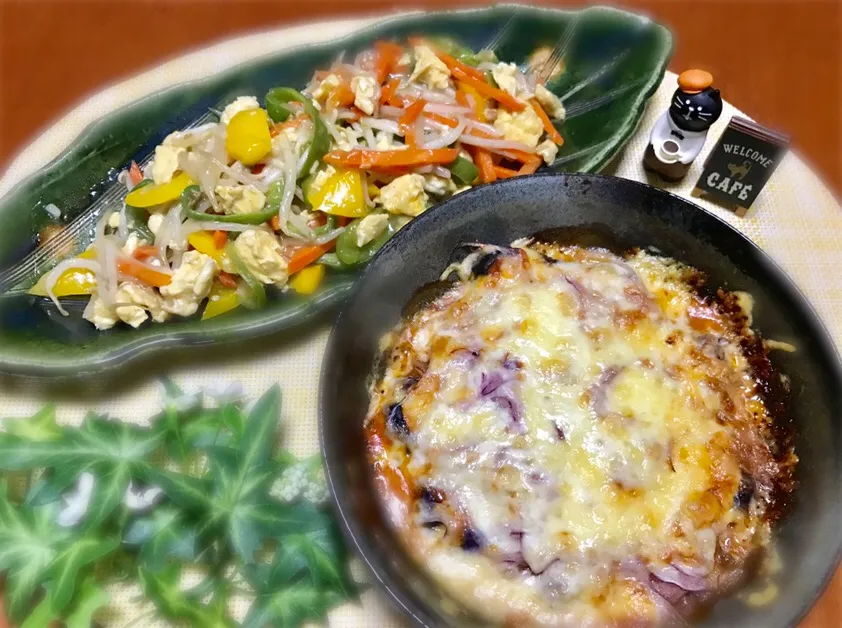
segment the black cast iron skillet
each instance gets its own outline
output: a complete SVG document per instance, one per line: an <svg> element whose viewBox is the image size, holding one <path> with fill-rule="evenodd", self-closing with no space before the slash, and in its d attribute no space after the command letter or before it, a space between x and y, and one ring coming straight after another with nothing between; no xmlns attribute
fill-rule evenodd
<svg viewBox="0 0 842 628"><path fill-rule="evenodd" d="M436 280L458 245L467 242L506 244L517 238L553 228L578 243L650 248L696 267L708 275L710 286L749 292L755 298L754 325L765 337L792 343L799 349L794 353L772 352L773 363L791 379L791 413L796 436L798 486L791 513L775 530L784 567L777 581L781 595L768 607L752 608L735 599L721 600L699 625L774 628L795 625L817 599L839 559L842 546L842 369L831 339L806 299L776 265L752 243L715 216L678 197L642 184L614 177L587 175L549 175L515 178L477 188L458 195L410 222L381 250L365 270L333 329L323 368L320 393L320 432L328 479L349 542L365 560L380 587L420 626L484 626L488 623L454 611L455 605L407 557L382 515L370 481L361 428L369 404L365 385L374 363L378 339L399 320L402 308L418 288Z"/></svg>

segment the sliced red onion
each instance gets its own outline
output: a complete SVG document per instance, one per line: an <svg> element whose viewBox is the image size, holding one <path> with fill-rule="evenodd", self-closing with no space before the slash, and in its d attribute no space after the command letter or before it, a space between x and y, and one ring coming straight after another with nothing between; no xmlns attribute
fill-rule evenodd
<svg viewBox="0 0 842 628"><path fill-rule="evenodd" d="M369 128L382 131L396 135L400 133L398 123L392 120L388 120L370 117L363 117L360 121L364 129L367 125Z"/></svg>
<svg viewBox="0 0 842 628"><path fill-rule="evenodd" d="M428 174L432 173L433 169L433 165L423 165L425 166L421 166L414 169L414 172L420 174Z"/></svg>
<svg viewBox="0 0 842 628"><path fill-rule="evenodd" d="M351 120L356 119L357 113L353 111L345 109L340 109L342 110L337 110L336 115L336 120Z"/></svg>
<svg viewBox="0 0 842 628"><path fill-rule="evenodd" d="M212 154L198 150L193 153L208 159L223 172L229 175L234 180L243 185L248 185L258 183L259 179L253 175L228 166Z"/></svg>
<svg viewBox="0 0 842 628"><path fill-rule="evenodd" d="M458 126L432 139L425 139L422 146L426 149L437 149L446 147L451 145L458 141L466 126L465 120L464 119L460 121Z"/></svg>
<svg viewBox="0 0 842 628"><path fill-rule="evenodd" d="M385 116L398 118L405 113L405 109L392 106L388 105L382 105L380 108L380 113Z"/></svg>
<svg viewBox="0 0 842 628"><path fill-rule="evenodd" d="M425 112L435 113L445 115L464 115L473 113L473 110L467 107L459 105L453 105L431 102L426 104L423 110Z"/></svg>
<svg viewBox="0 0 842 628"><path fill-rule="evenodd" d="M447 179L451 179L451 171L444 167L439 165L433 167L433 173L440 177Z"/></svg>
<svg viewBox="0 0 842 628"><path fill-rule="evenodd" d="M469 119L466 123L466 127L470 129L475 129L491 135L495 137L502 137L503 133L501 132L492 125L484 123Z"/></svg>
<svg viewBox="0 0 842 628"><path fill-rule="evenodd" d="M346 230L346 227L340 227L329 231L321 235L312 240L315 244L320 245L325 244L335 239L342 233Z"/></svg>
<svg viewBox="0 0 842 628"><path fill-rule="evenodd" d="M535 153L535 149L519 142L501 139L492 139L482 138L468 134L465 134L460 138L462 143L490 149L491 150L518 150L533 154Z"/></svg>
<svg viewBox="0 0 842 628"><path fill-rule="evenodd" d="M589 388L589 392L591 404L597 416L604 418L612 414L607 405L607 393L612 383L620 373L623 367L611 366L602 371L596 382Z"/></svg>
<svg viewBox="0 0 842 628"><path fill-rule="evenodd" d="M681 588L685 591L701 591L709 589L708 583L702 578L689 575L670 565L656 568L651 570L652 575L656 578L664 582L669 583Z"/></svg>

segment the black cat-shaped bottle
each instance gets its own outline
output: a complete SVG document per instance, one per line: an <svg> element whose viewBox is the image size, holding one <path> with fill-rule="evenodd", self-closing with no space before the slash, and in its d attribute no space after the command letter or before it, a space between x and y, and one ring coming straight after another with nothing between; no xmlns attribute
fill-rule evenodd
<svg viewBox="0 0 842 628"><path fill-rule="evenodd" d="M709 127L720 117L722 110L722 102L719 90L712 88L713 77L710 73L700 70L689 70L682 73L678 78L679 87L673 95L669 110L660 117L652 129L649 143L644 158L644 165L647 170L658 173L663 179L673 182L681 180L687 173L693 161L697 157L705 143Z"/></svg>

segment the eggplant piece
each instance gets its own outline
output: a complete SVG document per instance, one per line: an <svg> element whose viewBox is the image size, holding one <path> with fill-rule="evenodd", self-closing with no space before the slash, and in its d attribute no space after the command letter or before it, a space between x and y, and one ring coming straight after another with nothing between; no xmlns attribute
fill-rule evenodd
<svg viewBox="0 0 842 628"><path fill-rule="evenodd" d="M393 434L402 440L406 440L410 435L410 431L408 425L404 416L401 404L394 404L389 409L387 417L387 427Z"/></svg>
<svg viewBox="0 0 842 628"><path fill-rule="evenodd" d="M463 533L460 545L464 551L476 551L482 548L483 543L479 533L471 528L466 528Z"/></svg>
<svg viewBox="0 0 842 628"><path fill-rule="evenodd" d="M733 503L734 507L747 510L756 490L756 482L750 475L743 473L740 482L738 490L734 497Z"/></svg>

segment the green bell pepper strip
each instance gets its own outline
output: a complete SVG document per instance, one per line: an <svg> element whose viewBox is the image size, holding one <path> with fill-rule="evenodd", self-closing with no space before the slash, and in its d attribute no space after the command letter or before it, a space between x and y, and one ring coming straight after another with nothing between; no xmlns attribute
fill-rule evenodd
<svg viewBox="0 0 842 628"><path fill-rule="evenodd" d="M362 219L357 219L350 223L344 232L338 236L335 251L337 259L347 267L357 266L368 262L375 254L391 237L397 230L391 218L385 231L372 241L362 247L356 245L356 232Z"/></svg>
<svg viewBox="0 0 842 628"><path fill-rule="evenodd" d="M322 264L330 268L338 270L342 270L347 269L347 266L340 261L338 257L335 253L326 253L319 257L316 263Z"/></svg>
<svg viewBox="0 0 842 628"><path fill-rule="evenodd" d="M300 92L292 88L284 87L277 87L269 91L266 96L266 103L267 111L272 119L277 122L282 121L287 118L291 109L285 105L293 101L299 102L304 106L305 112L312 120L314 129L312 139L307 149L308 153L297 178L299 179L309 176L313 165L325 155L330 149L330 135L311 99L305 96Z"/></svg>
<svg viewBox="0 0 842 628"><path fill-rule="evenodd" d="M268 193L266 205L271 207L263 211L252 213L228 215L209 214L204 212L200 212L193 209L194 204L202 194L200 187L197 185L191 185L184 189L181 196L181 204L185 216L197 221L208 221L230 223L258 225L262 224L270 220L279 211L277 206L270 206ZM274 185L282 182L276 182Z"/></svg>
<svg viewBox="0 0 842 628"><path fill-rule="evenodd" d="M266 303L266 293L263 285L252 273L245 264L237 252L231 241L226 245L225 250L235 269L245 283L250 294L250 298L241 299L242 305L249 309L262 309Z"/></svg>
<svg viewBox="0 0 842 628"><path fill-rule="evenodd" d="M448 167L451 172L452 177L458 180L463 184L468 185L475 181L479 173L478 168L469 160L462 156L460 156L454 161Z"/></svg>

